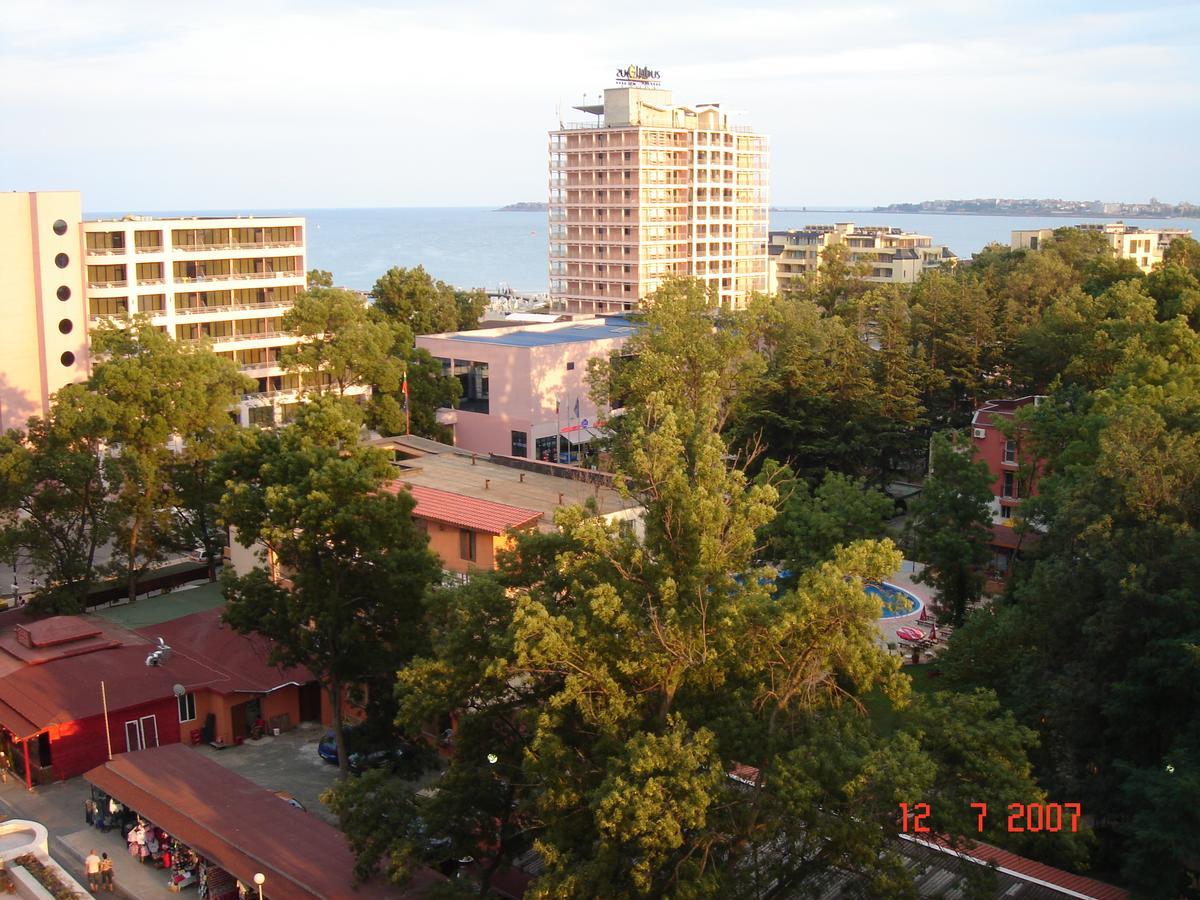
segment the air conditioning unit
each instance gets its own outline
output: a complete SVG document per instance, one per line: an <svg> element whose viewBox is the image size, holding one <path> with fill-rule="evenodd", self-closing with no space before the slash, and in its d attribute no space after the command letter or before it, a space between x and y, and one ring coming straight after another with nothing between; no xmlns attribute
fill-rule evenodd
<svg viewBox="0 0 1200 900"><path fill-rule="evenodd" d="M973 434L974 438L978 439L982 439L986 438L986 429L982 428L973 428Z"/></svg>

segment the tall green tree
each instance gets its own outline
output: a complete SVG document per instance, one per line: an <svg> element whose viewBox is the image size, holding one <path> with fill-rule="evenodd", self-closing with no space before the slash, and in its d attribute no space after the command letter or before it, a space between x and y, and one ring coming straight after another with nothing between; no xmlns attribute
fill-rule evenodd
<svg viewBox="0 0 1200 900"><path fill-rule="evenodd" d="M111 467L105 450L114 415L111 401L88 391L83 385L67 385L53 396L49 418L32 417L25 432L10 430L0 438L0 509L5 517L0 536L9 553L27 559L44 588L31 598L34 604L48 612L70 614L85 611L89 594L97 578L97 554L108 542L113 532L113 510L107 485Z"/></svg>
<svg viewBox="0 0 1200 900"><path fill-rule="evenodd" d="M962 625L968 606L980 600L984 583L983 567L989 558L991 486L992 478L986 463L974 460L973 445L956 433L938 433L931 442L931 473L913 507L911 526L916 558L927 565L915 578L934 587L936 604L954 625Z"/></svg>
<svg viewBox="0 0 1200 900"><path fill-rule="evenodd" d="M283 317L282 326L284 330L301 338L299 343L286 347L281 354L281 364L289 370L301 373L307 382L328 385L342 397L353 388L377 387L383 392L393 392L399 388L404 366L391 354L399 336L411 340L411 335L398 336L396 326L373 317L361 296L350 290L320 287L310 289L297 297L293 306Z"/></svg>
<svg viewBox="0 0 1200 900"><path fill-rule="evenodd" d="M221 515L243 545L260 547L278 566L288 583L273 580L265 568L224 576L225 620L241 633L259 633L274 640L271 663L306 666L321 679L330 702L341 770L349 771L344 726L344 696L361 683L392 670L425 646L420 625L423 595L439 576L439 563L427 546L427 537L412 520L413 499L405 492L392 493L384 488L394 475L384 452L357 444L359 424L351 407L337 397L325 396L303 405L294 424L274 432L244 431L240 444L225 460L228 487L221 503Z"/></svg>
<svg viewBox="0 0 1200 900"><path fill-rule="evenodd" d="M472 328L477 327L478 315L466 325L462 319L469 319L478 304L478 294L468 292L459 300L453 287L433 277L421 266L412 268L392 267L377 280L371 292L374 306L390 320L405 326L415 335L453 331L463 327Z"/></svg>
<svg viewBox="0 0 1200 900"><path fill-rule="evenodd" d="M864 482L830 471L814 489L810 489L806 481L794 477L789 469L768 461L759 478L770 481L782 497L778 514L762 531L769 558L780 562L793 573L798 573L832 558L837 548L855 541L883 538L885 519L893 513L894 504L891 498L866 486Z"/></svg>
<svg viewBox="0 0 1200 900"><path fill-rule="evenodd" d="M112 567L125 579L129 600L136 598L139 577L168 551L180 549L180 527L205 550L212 571L220 544L212 519L214 487L207 473L224 436L234 427L229 411L250 383L230 360L214 355L208 348L175 341L150 324L146 317L137 317L124 326L104 325L91 332L92 348L98 359L86 388L108 400L113 419L105 437L116 445L111 457L115 537ZM187 488L183 499L173 493L176 486Z"/></svg>
<svg viewBox="0 0 1200 900"><path fill-rule="evenodd" d="M318 288L333 288L333 276L331 272L314 268L307 273L306 284L309 289Z"/></svg>

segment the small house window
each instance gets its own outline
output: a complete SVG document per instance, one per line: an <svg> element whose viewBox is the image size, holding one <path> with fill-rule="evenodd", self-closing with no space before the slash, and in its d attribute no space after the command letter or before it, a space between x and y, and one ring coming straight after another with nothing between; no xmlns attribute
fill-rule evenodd
<svg viewBox="0 0 1200 900"><path fill-rule="evenodd" d="M179 720L181 723L191 721L196 718L196 712L195 697L194 693L189 692L178 696Z"/></svg>
<svg viewBox="0 0 1200 900"><path fill-rule="evenodd" d="M476 561L477 557L476 532L466 529L460 529L460 558L472 562Z"/></svg>
<svg viewBox="0 0 1200 900"><path fill-rule="evenodd" d="M1005 442L1003 461L1006 463L1016 463L1016 441L1011 439Z"/></svg>

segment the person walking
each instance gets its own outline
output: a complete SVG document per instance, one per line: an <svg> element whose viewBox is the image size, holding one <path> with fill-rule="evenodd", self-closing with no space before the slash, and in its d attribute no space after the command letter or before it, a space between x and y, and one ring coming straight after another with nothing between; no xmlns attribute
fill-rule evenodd
<svg viewBox="0 0 1200 900"><path fill-rule="evenodd" d="M96 854L96 850L93 847L85 860L85 871L89 885L89 889L94 893L98 891L98 887L101 858Z"/></svg>
<svg viewBox="0 0 1200 900"><path fill-rule="evenodd" d="M99 864L100 884L101 890L111 893L115 892L114 878L113 873L113 861L105 851L101 856Z"/></svg>

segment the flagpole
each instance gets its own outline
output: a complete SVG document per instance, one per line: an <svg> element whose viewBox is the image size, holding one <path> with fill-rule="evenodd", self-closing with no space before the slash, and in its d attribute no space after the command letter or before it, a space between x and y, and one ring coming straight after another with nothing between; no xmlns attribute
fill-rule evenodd
<svg viewBox="0 0 1200 900"><path fill-rule="evenodd" d="M407 372L405 371L402 389L403 390L406 420L406 435L411 435L411 418L409 392L407 380Z"/></svg>
<svg viewBox="0 0 1200 900"><path fill-rule="evenodd" d="M102 680L100 683L102 698L102 705L105 725L108 759L110 762L113 758L111 746L111 738L107 703L105 682Z"/></svg>

